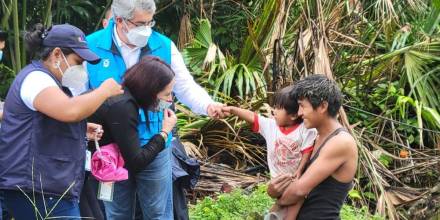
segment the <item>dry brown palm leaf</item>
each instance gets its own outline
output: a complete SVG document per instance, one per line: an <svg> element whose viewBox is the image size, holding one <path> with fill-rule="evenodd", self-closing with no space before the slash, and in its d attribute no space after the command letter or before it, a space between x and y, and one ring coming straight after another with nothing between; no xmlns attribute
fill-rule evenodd
<svg viewBox="0 0 440 220"><path fill-rule="evenodd" d="M200 159L205 158L208 156L203 154L202 153L196 145L191 142L185 141L181 143L183 144L183 145L187 154L192 157L193 157Z"/></svg>
<svg viewBox="0 0 440 220"><path fill-rule="evenodd" d="M393 20L398 20L398 16L395 11L394 7L393 2L392 0L376 0L375 4L374 2L374 7L378 10L375 10L376 16L377 19L386 22Z"/></svg>
<svg viewBox="0 0 440 220"><path fill-rule="evenodd" d="M331 29L329 30L330 34L334 34L352 43L350 44L349 44L346 42L339 42L333 41L333 43L345 44L349 46L368 48L368 45L365 44L359 41L354 38L347 35L341 33L333 29Z"/></svg>
<svg viewBox="0 0 440 220"><path fill-rule="evenodd" d="M340 3L333 7L328 17L326 18L325 23L326 30L325 31L333 29L336 30L341 23L341 21L343 18L344 9L345 5L345 2L340 2ZM329 39L331 39L330 37L329 35Z"/></svg>
<svg viewBox="0 0 440 220"><path fill-rule="evenodd" d="M199 139L199 152L206 152L206 154L202 153L200 154L205 157L201 160L211 160L214 162L220 160L226 160L228 164L240 167L246 164L262 164L265 160L265 151L264 147L253 144L248 134L252 134L246 127L244 122L233 118L228 120L217 120L208 122L204 127L199 130L195 130L193 134L187 135L186 138L191 137L190 139L195 140ZM212 152L209 155L208 152Z"/></svg>
<svg viewBox="0 0 440 220"><path fill-rule="evenodd" d="M268 178L261 176L254 176L242 173L235 170L227 166L216 164L206 163L202 163L201 170L201 174L200 179L196 187L195 191L207 193L213 193L217 192L224 191L225 186L236 188L245 188L254 185L267 182Z"/></svg>
<svg viewBox="0 0 440 220"><path fill-rule="evenodd" d="M414 189L402 187L389 187L386 191L386 193L390 200L394 206L398 206L402 205L407 204L421 198L423 196L424 192L418 191Z"/></svg>
<svg viewBox="0 0 440 220"><path fill-rule="evenodd" d="M270 62L272 59L272 54L273 54L270 48L274 44L277 39L281 41L282 43L282 40L285 35L286 31L286 27L288 23L288 17L292 4L297 0L279 0L277 4L279 4L278 11L278 13L276 13L276 17L274 22L273 25L273 31L271 37L268 42L268 48L265 49L265 54L267 54L265 58L265 62L263 64L263 72L266 72L267 68L269 68L270 64Z"/></svg>
<svg viewBox="0 0 440 220"><path fill-rule="evenodd" d="M324 42L324 38L320 38L318 45L318 48L315 48L314 72L314 73L319 74L323 74L330 78L334 78L332 72L329 58L327 48Z"/></svg>
<svg viewBox="0 0 440 220"><path fill-rule="evenodd" d="M311 43L312 36L312 32L311 28L308 28L301 32L300 33L298 42L299 54L302 60L306 59L306 55L309 51Z"/></svg>
<svg viewBox="0 0 440 220"><path fill-rule="evenodd" d="M427 169L429 170L436 165L439 165L440 163L440 159L438 158L428 161L415 163L414 163L404 167L400 167L396 169L395 169L391 172L396 175L416 170L419 172L417 173L423 173L423 170Z"/></svg>
<svg viewBox="0 0 440 220"><path fill-rule="evenodd" d="M382 216L386 216L391 220L395 220L399 219L397 212L393 204L392 199L389 194L388 194L385 192L381 194L377 202L376 212Z"/></svg>
<svg viewBox="0 0 440 220"><path fill-rule="evenodd" d="M361 1L357 0L349 0L349 12L362 13L363 9Z"/></svg>
<svg viewBox="0 0 440 220"><path fill-rule="evenodd" d="M418 199L411 202L407 205L402 206L405 210L404 212L408 215L409 219L421 220L424 219L438 219L439 215L440 203L440 195L439 197L440 189L440 184L437 184L429 190L422 194Z"/></svg>
<svg viewBox="0 0 440 220"><path fill-rule="evenodd" d="M177 45L179 50L183 50L188 43L192 42L194 38L191 25L190 17L189 13L185 13L182 17L181 24L180 22L180 27L178 39L178 43Z"/></svg>

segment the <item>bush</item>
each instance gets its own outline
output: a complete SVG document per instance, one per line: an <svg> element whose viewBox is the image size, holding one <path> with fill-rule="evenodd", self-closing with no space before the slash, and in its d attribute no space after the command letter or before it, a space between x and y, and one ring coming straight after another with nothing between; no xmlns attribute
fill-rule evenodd
<svg viewBox="0 0 440 220"><path fill-rule="evenodd" d="M264 214L270 209L274 201L273 199L268 196L266 192L267 186L265 185L260 185L252 193L247 193L243 190L237 189L230 193L226 193L218 194L216 200L210 197L206 197L195 205L191 206L189 211L190 213L190 219L195 220L231 220L244 219L248 220L257 219L263 219ZM340 216L342 220L380 220L384 218L373 216L369 213L367 206L360 209L349 205L344 205L341 211Z"/></svg>
<svg viewBox="0 0 440 220"><path fill-rule="evenodd" d="M220 219L224 220L241 219L261 219L266 211L270 208L273 203L273 199L268 196L266 192L266 185L260 185L252 193L246 194L242 189L237 189L230 193L218 194L217 198L213 199L209 197L205 197L202 201L199 201L197 205L190 207L190 219L199 220L216 220Z"/></svg>
<svg viewBox="0 0 440 220"><path fill-rule="evenodd" d="M9 88L15 77L14 71L5 65L4 64L0 64L0 98L3 100L5 98Z"/></svg>

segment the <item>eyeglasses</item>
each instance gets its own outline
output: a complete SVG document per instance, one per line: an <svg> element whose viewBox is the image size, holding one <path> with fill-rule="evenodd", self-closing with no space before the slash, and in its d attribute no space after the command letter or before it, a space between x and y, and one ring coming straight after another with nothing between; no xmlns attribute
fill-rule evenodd
<svg viewBox="0 0 440 220"><path fill-rule="evenodd" d="M128 19L124 19L127 21L132 24L136 27L140 27L143 26L150 27L150 28L154 27L156 22L154 21L156 20L151 20L147 22L137 22L135 23Z"/></svg>

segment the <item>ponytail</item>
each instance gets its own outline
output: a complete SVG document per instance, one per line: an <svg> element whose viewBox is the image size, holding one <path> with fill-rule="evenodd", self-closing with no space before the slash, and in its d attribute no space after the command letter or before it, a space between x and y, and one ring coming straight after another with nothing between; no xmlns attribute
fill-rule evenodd
<svg viewBox="0 0 440 220"><path fill-rule="evenodd" d="M46 29L41 23L38 23L33 26L32 30L25 32L24 37L25 42L27 51L34 57L38 58L39 59L46 60L54 49L56 48L54 47L47 47L43 46L43 42L44 38L45 38L50 30L50 28ZM73 53L73 50L69 48L59 47L66 56L69 54Z"/></svg>

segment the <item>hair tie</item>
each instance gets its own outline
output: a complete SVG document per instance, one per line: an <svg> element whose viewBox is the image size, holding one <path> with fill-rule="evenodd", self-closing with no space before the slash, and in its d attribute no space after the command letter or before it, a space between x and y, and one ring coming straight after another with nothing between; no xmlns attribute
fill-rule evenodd
<svg viewBox="0 0 440 220"><path fill-rule="evenodd" d="M47 37L48 33L48 32L46 29L42 31L44 32L41 34L41 38L44 39Z"/></svg>
<svg viewBox="0 0 440 220"><path fill-rule="evenodd" d="M48 36L48 32L51 30L52 26L50 26L50 27L46 29L47 28L44 29L42 35L41 33L41 38L44 39Z"/></svg>

